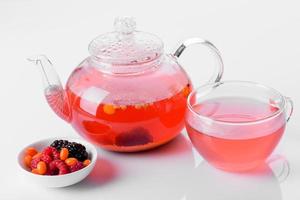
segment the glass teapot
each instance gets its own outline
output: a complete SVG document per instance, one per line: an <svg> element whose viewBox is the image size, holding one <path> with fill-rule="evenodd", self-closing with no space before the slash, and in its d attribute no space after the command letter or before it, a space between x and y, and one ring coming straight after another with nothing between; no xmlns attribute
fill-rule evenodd
<svg viewBox="0 0 300 200"><path fill-rule="evenodd" d="M192 89L192 85L187 75L178 62L178 59L187 46L194 44L201 44L207 46L215 54L218 65L210 82L216 82L221 79L223 71L223 64L219 52L214 45L207 41L199 38L192 38L185 41L174 54L165 54L163 50L163 43L158 37L152 34L135 30L136 24L132 18L128 17L116 18L114 25L115 31L97 36L89 45L89 51L91 55L79 64L69 77L65 88L63 88L57 74L48 58L44 54L28 58L41 68L44 81L44 92L48 103L57 115L69 123L83 136L104 149L122 152L134 152L153 148L168 142L177 136L184 127L184 117L187 105L186 98Z"/></svg>

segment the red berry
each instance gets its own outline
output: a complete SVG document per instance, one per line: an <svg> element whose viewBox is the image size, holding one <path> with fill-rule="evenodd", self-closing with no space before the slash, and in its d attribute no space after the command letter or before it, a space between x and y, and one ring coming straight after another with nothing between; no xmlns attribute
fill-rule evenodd
<svg viewBox="0 0 300 200"><path fill-rule="evenodd" d="M84 166L82 162L79 161L77 162L73 165L68 168L70 168L70 172L74 172L79 170L83 168L84 168Z"/></svg>
<svg viewBox="0 0 300 200"><path fill-rule="evenodd" d="M48 165L51 163L52 159L50 156L43 153L41 155L32 159L30 167L32 168L30 169L36 169L39 162L42 161L43 161ZM47 172L46 173L47 175Z"/></svg>
<svg viewBox="0 0 300 200"><path fill-rule="evenodd" d="M53 160L61 158L60 157L60 153L53 147L49 146L47 147L43 150L43 154L45 154L51 156L51 157Z"/></svg>
<svg viewBox="0 0 300 200"><path fill-rule="evenodd" d="M53 161L49 163L48 166L47 170L46 175L58 175L59 170L57 169L54 161Z"/></svg>
<svg viewBox="0 0 300 200"><path fill-rule="evenodd" d="M42 161L43 161L47 164L49 165L52 161L54 159L50 158L52 157L46 154L42 153L41 157L40 157Z"/></svg>
<svg viewBox="0 0 300 200"><path fill-rule="evenodd" d="M35 157L37 158L32 159L31 164L31 169L36 169L37 168L37 164L41 161L41 158L39 157Z"/></svg>
<svg viewBox="0 0 300 200"><path fill-rule="evenodd" d="M52 154L52 147L51 147L47 146L49 147L44 148L42 152L45 154L50 155Z"/></svg>
<svg viewBox="0 0 300 200"><path fill-rule="evenodd" d="M56 160L52 161L49 165L49 171L47 173L51 175L61 175L69 173L70 171L68 167L64 162L65 161L59 160Z"/></svg>
<svg viewBox="0 0 300 200"><path fill-rule="evenodd" d="M67 174L71 172L70 171L68 167L62 167L59 171L59 175Z"/></svg>

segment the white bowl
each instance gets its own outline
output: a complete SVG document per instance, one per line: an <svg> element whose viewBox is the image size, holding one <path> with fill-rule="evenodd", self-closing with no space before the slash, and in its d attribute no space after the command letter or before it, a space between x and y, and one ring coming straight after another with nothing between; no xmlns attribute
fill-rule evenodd
<svg viewBox="0 0 300 200"><path fill-rule="evenodd" d="M40 140L25 147L24 147L18 155L18 163L21 169L21 171L28 179L33 181L40 185L42 185L46 187L63 187L67 186L72 185L79 182L85 178L87 176L88 176L94 167L97 159L97 151L95 147L91 144L85 141L80 139L70 138L50 138L46 139ZM58 139L61 139L79 143L85 146L90 158L91 162L90 164L82 169L75 172L63 175L56 175L52 176L46 175L39 175L31 173L28 169L24 164L23 160L25 153L26 148L31 147L33 147L40 151L47 146L49 146L53 141Z"/></svg>

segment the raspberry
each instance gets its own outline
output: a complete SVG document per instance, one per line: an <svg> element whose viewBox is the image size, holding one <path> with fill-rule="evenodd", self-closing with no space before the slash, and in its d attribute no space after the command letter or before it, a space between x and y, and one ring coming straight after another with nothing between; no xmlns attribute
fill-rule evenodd
<svg viewBox="0 0 300 200"><path fill-rule="evenodd" d="M31 165L31 169L36 169L37 168L37 164L41 161L41 157L37 157L33 159L32 158Z"/></svg>
<svg viewBox="0 0 300 200"><path fill-rule="evenodd" d="M82 162L78 161L79 162L75 162L77 163L71 166L70 167L70 172L74 172L79 170L83 168L84 168L84 166Z"/></svg>
<svg viewBox="0 0 300 200"><path fill-rule="evenodd" d="M128 146L143 145L153 142L153 138L149 133L149 131L141 127L137 128L136 128L128 132L123 132L116 136L116 145L119 146Z"/></svg>
<svg viewBox="0 0 300 200"><path fill-rule="evenodd" d="M53 159L51 158L52 157L46 154L42 153L40 159L45 162L45 163L49 165Z"/></svg>
<svg viewBox="0 0 300 200"><path fill-rule="evenodd" d="M49 163L47 173L46 171L46 175L58 175L59 171L57 167L56 168L56 163L53 161Z"/></svg>
<svg viewBox="0 0 300 200"><path fill-rule="evenodd" d="M52 162L52 158L48 155L42 153L40 157L35 157L37 158L32 159L31 164L31 169L35 169L37 168L37 164L41 161L43 161L48 165Z"/></svg>
<svg viewBox="0 0 300 200"><path fill-rule="evenodd" d="M61 158L60 157L60 153L53 147L47 146L49 147L47 147L43 150L43 154L51 156L51 157L53 160Z"/></svg>
<svg viewBox="0 0 300 200"><path fill-rule="evenodd" d="M49 165L49 171L46 173L49 173L51 175L61 175L69 173L70 171L68 167L64 162L65 161L59 160L56 160L52 161Z"/></svg>

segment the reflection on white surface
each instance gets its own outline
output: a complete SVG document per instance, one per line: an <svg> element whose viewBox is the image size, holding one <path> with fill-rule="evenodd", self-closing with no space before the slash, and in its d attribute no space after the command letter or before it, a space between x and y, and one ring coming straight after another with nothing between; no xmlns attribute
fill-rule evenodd
<svg viewBox="0 0 300 200"><path fill-rule="evenodd" d="M56 196L63 195L64 200L83 199L87 199L92 196L96 199L115 200L203 200L282 200L282 196L280 185L280 180L285 180L289 171L287 162L283 159L278 159L273 157L270 161L270 167L266 167L256 172L239 174L235 173L228 173L215 169L205 162L198 153L193 154L192 146L185 136L180 136L172 142L159 148L149 151L138 153L116 153L104 151L99 149L99 158L93 171L85 180L75 185L69 187L57 189L51 189L38 187L40 191L47 194L47 199L55 199ZM24 182L25 186L30 183ZM36 184L30 187L37 187Z"/></svg>
<svg viewBox="0 0 300 200"><path fill-rule="evenodd" d="M229 173L218 170L212 167L202 159L196 151L193 155L192 145L184 136L180 136L172 142L157 149L139 153L133 153L127 154L110 152L99 150L99 159L93 172L86 180L76 185L64 189L69 195L88 194L98 193L100 199L145 200L161 199L164 200L197 200L199 199L216 200L281 200L282 197L279 179L284 180L288 174L289 169L286 164L286 160L274 158L270 165L272 167L265 166L255 172L243 173Z"/></svg>
<svg viewBox="0 0 300 200"><path fill-rule="evenodd" d="M189 187L185 196L185 200L195 200L204 197L209 200L222 200L226 199L235 200L263 200L267 199L274 200L281 200L282 198L280 185L275 174L268 166L264 166L261 170L255 172L243 173L229 173L218 170L214 168L204 161L191 173Z"/></svg>
<svg viewBox="0 0 300 200"><path fill-rule="evenodd" d="M99 150L99 160L96 165L95 169L87 179L80 183L64 189L71 195L80 194L87 192L91 194L94 192L101 193L101 199L144 200L164 199L179 200L183 197L189 184L188 178L193 171L194 167L194 161L190 143L185 137L181 135L168 144L153 150L137 153L116 153Z"/></svg>

